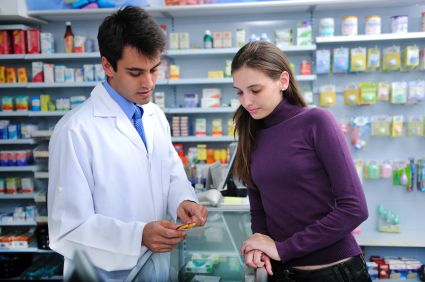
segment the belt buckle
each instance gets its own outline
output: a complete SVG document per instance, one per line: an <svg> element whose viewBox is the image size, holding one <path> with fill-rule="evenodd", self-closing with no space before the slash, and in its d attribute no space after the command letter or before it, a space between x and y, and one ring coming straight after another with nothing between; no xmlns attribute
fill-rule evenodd
<svg viewBox="0 0 425 282"><path fill-rule="evenodd" d="M296 282L296 281L290 278L289 275L294 274L288 269L283 269L283 278L282 282Z"/></svg>

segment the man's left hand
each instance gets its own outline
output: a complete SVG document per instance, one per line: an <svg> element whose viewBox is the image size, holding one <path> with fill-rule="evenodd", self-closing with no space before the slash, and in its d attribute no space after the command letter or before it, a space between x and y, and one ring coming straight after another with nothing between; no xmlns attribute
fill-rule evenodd
<svg viewBox="0 0 425 282"><path fill-rule="evenodd" d="M187 200L186 200L181 203L177 209L177 214L184 223L190 223L194 222L198 225L201 226L205 224L208 214L208 210L203 206L195 202Z"/></svg>

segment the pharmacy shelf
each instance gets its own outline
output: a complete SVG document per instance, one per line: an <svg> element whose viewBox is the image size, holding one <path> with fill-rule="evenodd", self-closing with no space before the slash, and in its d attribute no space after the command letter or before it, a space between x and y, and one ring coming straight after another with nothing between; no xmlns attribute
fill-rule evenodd
<svg viewBox="0 0 425 282"><path fill-rule="evenodd" d="M358 244L362 246L387 247L425 247L425 236L419 231L416 232L408 230L403 230L402 233L387 233L375 231L364 231L360 234L355 236Z"/></svg>
<svg viewBox="0 0 425 282"><path fill-rule="evenodd" d="M39 166L33 165L29 165L31 166L7 166L1 167L0 165L0 172L24 172L28 171L30 172L34 172L39 170Z"/></svg>
<svg viewBox="0 0 425 282"><path fill-rule="evenodd" d="M98 52L87 52L85 53L63 53L43 54L29 54L25 55L25 59L28 60L44 60L65 59L99 59L100 61L100 53Z"/></svg>
<svg viewBox="0 0 425 282"><path fill-rule="evenodd" d="M374 0L348 0L344 1L336 0L288 0L284 1L274 1L252 2L237 3L215 4L174 6L152 7L145 8L153 17L164 17L169 18L197 16L221 16L232 15L249 14L276 13L280 14L285 13L287 14L295 12L309 12L314 9L318 10L347 9L352 8L402 6L406 6L410 4L419 4L422 0L406 0L402 2L395 0L378 1ZM47 21L64 21L64 19L73 21L78 20L100 20L117 10L109 7L108 9L70 10L47 10L29 11L28 16L41 19Z"/></svg>
<svg viewBox="0 0 425 282"><path fill-rule="evenodd" d="M32 117L40 117L57 116L61 116L65 115L68 111L53 111L37 112L31 111L33 112L29 112L29 116Z"/></svg>
<svg viewBox="0 0 425 282"><path fill-rule="evenodd" d="M316 44L329 43L333 43L356 42L379 41L394 41L414 39L425 39L425 32L413 32L409 33L391 33L387 34L369 35L345 36L321 37L316 37Z"/></svg>
<svg viewBox="0 0 425 282"><path fill-rule="evenodd" d="M24 54L10 54L6 55L0 55L0 60L24 60L26 55Z"/></svg>
<svg viewBox="0 0 425 282"><path fill-rule="evenodd" d="M4 200L25 199L34 199L35 194L33 193L21 193L17 194L0 194L0 199Z"/></svg>
<svg viewBox="0 0 425 282"><path fill-rule="evenodd" d="M52 130L35 130L31 132L31 136L34 138L48 138L52 136L53 132Z"/></svg>
<svg viewBox="0 0 425 282"><path fill-rule="evenodd" d="M25 117L29 116L29 111L0 111L0 117L13 117L17 116L21 117Z"/></svg>
<svg viewBox="0 0 425 282"><path fill-rule="evenodd" d="M29 16L20 11L19 14L10 14L10 12L6 11L6 14L2 14L1 9L0 11L0 25L2 22L11 23L11 22L18 23L24 23L33 25L34 24L44 24L48 23L44 20L37 18ZM6 5L5 3L2 3L2 5ZM16 4L11 4L14 5L18 5Z"/></svg>
<svg viewBox="0 0 425 282"><path fill-rule="evenodd" d="M33 139L19 139L11 140L7 139L3 139L1 140L0 141L0 145L4 145L23 144L34 144L37 142Z"/></svg>
<svg viewBox="0 0 425 282"><path fill-rule="evenodd" d="M186 85L205 84L228 84L233 83L233 82L232 78L185 78L187 79L181 78L183 79L172 80L168 80L168 85Z"/></svg>
<svg viewBox="0 0 425 282"><path fill-rule="evenodd" d="M221 107L223 108L167 108L162 111L167 114L205 114L212 113L210 114L223 113L233 113L235 112L237 108L225 107Z"/></svg>
<svg viewBox="0 0 425 282"><path fill-rule="evenodd" d="M27 83L0 83L0 88L27 88Z"/></svg>
<svg viewBox="0 0 425 282"><path fill-rule="evenodd" d="M172 137L172 142L233 142L235 141L235 137L231 136L187 136L185 137Z"/></svg>
<svg viewBox="0 0 425 282"><path fill-rule="evenodd" d="M173 50L169 50L164 53L164 55L176 57L174 56L185 56L208 55L232 55L236 54L239 48L214 48L210 49L195 49ZM316 45L308 45L306 46L286 46L280 49L284 52L301 52L316 51Z"/></svg>
<svg viewBox="0 0 425 282"><path fill-rule="evenodd" d="M181 79L173 80L168 80L167 83L169 85L186 85L205 84L229 84L233 83L233 79L231 78L189 78L183 79L185 78ZM296 78L297 81L312 81L316 80L316 75L297 75Z"/></svg>
<svg viewBox="0 0 425 282"><path fill-rule="evenodd" d="M48 179L48 172L43 171L39 171L34 173L34 177L37 179Z"/></svg>
<svg viewBox="0 0 425 282"><path fill-rule="evenodd" d="M81 87L79 88L86 87L92 87L96 86L99 82L100 81L95 81L91 82L77 82L53 83L29 83L27 84L27 88L74 88Z"/></svg>
<svg viewBox="0 0 425 282"><path fill-rule="evenodd" d="M36 221L32 220L27 220L25 221L6 222L1 222L0 220L0 226L35 226L37 225Z"/></svg>
<svg viewBox="0 0 425 282"><path fill-rule="evenodd" d="M47 111L43 112L31 111L0 111L0 117L13 117L17 116L22 117L36 117L55 116L62 116L68 112L66 111Z"/></svg>
<svg viewBox="0 0 425 282"><path fill-rule="evenodd" d="M30 247L26 248L0 248L0 253L54 253L54 251L50 250L39 249L35 247Z"/></svg>

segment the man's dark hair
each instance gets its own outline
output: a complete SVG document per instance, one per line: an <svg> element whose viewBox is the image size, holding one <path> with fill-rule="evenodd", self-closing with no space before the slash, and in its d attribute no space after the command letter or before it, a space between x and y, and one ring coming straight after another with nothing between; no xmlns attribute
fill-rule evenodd
<svg viewBox="0 0 425 282"><path fill-rule="evenodd" d="M153 18L144 10L138 7L131 6L127 6L104 19L98 30L98 41L100 54L106 58L116 72L117 68L117 61L121 59L124 47L128 46L136 48L140 53L149 58L153 58L163 51L165 46L165 37L163 32Z"/></svg>

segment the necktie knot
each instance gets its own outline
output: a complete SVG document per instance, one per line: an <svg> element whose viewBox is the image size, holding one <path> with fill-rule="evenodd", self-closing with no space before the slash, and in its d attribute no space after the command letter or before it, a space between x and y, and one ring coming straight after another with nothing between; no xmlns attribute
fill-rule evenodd
<svg viewBox="0 0 425 282"><path fill-rule="evenodd" d="M140 119L142 118L143 114L143 109L138 106L135 106L135 110L133 116L133 117L135 120Z"/></svg>

